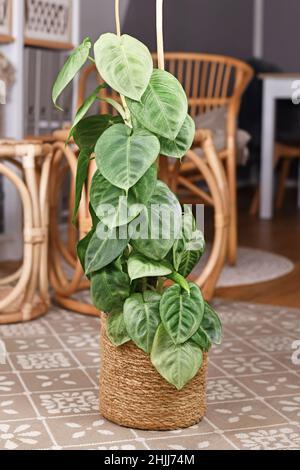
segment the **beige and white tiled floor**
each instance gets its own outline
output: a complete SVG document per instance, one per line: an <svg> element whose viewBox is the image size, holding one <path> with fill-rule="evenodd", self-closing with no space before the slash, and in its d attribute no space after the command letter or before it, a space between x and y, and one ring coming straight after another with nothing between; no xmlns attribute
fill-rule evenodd
<svg viewBox="0 0 300 470"><path fill-rule="evenodd" d="M0 449L91 449L158 450L271 449L300 448L300 365L292 364L293 342L300 340L300 311L282 308L216 301L216 308L224 322L224 341L222 346L211 350L208 386L208 414L202 423L189 429L173 432L145 432L121 428L105 421L98 413L99 323L97 319L79 316L54 307L46 317L29 324L0 326L0 339L4 341L8 352L6 364L0 366Z"/></svg>

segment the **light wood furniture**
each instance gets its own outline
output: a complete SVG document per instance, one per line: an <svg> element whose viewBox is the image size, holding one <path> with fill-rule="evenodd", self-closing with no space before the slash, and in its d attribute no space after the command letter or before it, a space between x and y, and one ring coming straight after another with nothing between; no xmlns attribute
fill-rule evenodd
<svg viewBox="0 0 300 470"><path fill-rule="evenodd" d="M27 46L29 37L33 39L33 34L27 34L29 31L25 20L27 0L4 0L4 4L9 1L12 7L12 27L9 34L12 39L1 45L1 50L9 59L16 71L16 81L10 92L10 99L2 110L5 115L2 138L12 138L20 140L29 133L33 133L33 130L27 131L26 121L28 104L28 96L27 83L28 71L26 67L29 63L27 59L28 48ZM20 233L21 208L9 184L4 184L5 203L4 204L5 218L4 233L0 235L0 250L1 256L6 256L10 259L17 259L19 255L15 241L14 233ZM67 50L71 42L76 47L80 40L80 12L82 0L73 0L68 21L72 22L72 34L69 39L64 40L59 37L59 27L55 35L57 23L53 22L50 28L54 34L51 39L60 45L64 43ZM38 51L36 55L37 59L35 69L37 80L37 86L34 92L35 97L33 101L37 110L34 121L36 130L42 129L42 118L39 112L41 108L39 104L39 83L44 84L41 57L42 51ZM64 119L57 118L50 108L48 116L52 116L48 124L51 129L60 125L53 121L60 122ZM59 8L60 1L35 2L38 11L42 4L48 4L47 8L54 4ZM38 26L47 29L47 21L51 20L50 16L43 16L48 20ZM49 47L49 36L46 43L40 43L40 47ZM62 55L61 49L57 49L56 55ZM51 107L50 88L48 99ZM38 79L40 72L42 79ZM72 109L76 105L72 103ZM32 24L31 30L35 28Z"/></svg>
<svg viewBox="0 0 300 470"><path fill-rule="evenodd" d="M285 193L286 185L292 161L296 159L300 162L300 145L291 145L280 143L276 143L275 148L275 161L279 161L282 160L282 166L279 177L279 184L276 196L276 200L275 205L277 209L281 209L283 205ZM298 200L298 204L300 208L300 164L299 166L299 181Z"/></svg>
<svg viewBox="0 0 300 470"><path fill-rule="evenodd" d="M50 197L50 278L51 284L54 290L55 299L61 306L72 311L84 314L99 316L99 311L87 301L83 300L81 292L89 289L89 282L85 277L80 263L77 257L76 248L77 243L81 238L85 237L91 228L91 222L89 212L89 186L84 188L78 216L78 225L75 227L72 222L75 197L75 187L77 164L77 146L73 143L65 144L68 137L69 130L62 130L54 133L52 137L54 154L51 172ZM70 189L68 218L66 224L66 228L61 229L59 217L61 212L61 202L60 198L62 193L61 189L68 181L69 178ZM91 164L89 181L91 182L92 176L94 172L94 166Z"/></svg>
<svg viewBox="0 0 300 470"><path fill-rule="evenodd" d="M274 149L274 155L273 166L275 170L281 162L281 168L279 174L278 188L277 189L275 199L275 205L276 209L282 209L284 200L285 194L286 185L289 174L292 161L296 159L299 160L299 174L298 197L298 205L300 208L300 146L284 144L276 141ZM261 192L258 187L251 204L250 211L250 215L254 216L258 214Z"/></svg>
<svg viewBox="0 0 300 470"><path fill-rule="evenodd" d="M300 73L296 74L288 74L276 73L274 74L263 74L260 76L263 81L263 118L262 141L261 168L260 195L260 217L263 219L271 219L273 215L274 164L275 146L276 105L277 99L291 99L294 90L295 92L300 78ZM299 199L299 208L300 206L300 197Z"/></svg>
<svg viewBox="0 0 300 470"><path fill-rule="evenodd" d="M45 313L49 305L48 280L48 227L49 221L48 186L52 153L51 145L45 145L37 142L23 141L0 141L0 174L10 181L21 200L23 220L23 260L20 268L13 275L0 275L0 324L7 323L23 322L31 320Z"/></svg>
<svg viewBox="0 0 300 470"><path fill-rule="evenodd" d="M237 214L236 145L237 121L242 95L253 76L253 71L248 65L241 61L229 57L214 55L191 53L174 53L165 53L165 69L176 76L183 86L188 97L190 114L194 118L204 113L220 107L225 107L227 111L226 138L225 147L218 153L219 157L225 164L230 196L230 233L228 243L228 261L235 265L237 253ZM199 202L198 182L201 178L195 170L195 164L190 161L184 161L180 171L181 175L187 177L181 182L194 198L194 202ZM82 104L86 95L87 82L91 75L96 73L96 67L92 64L82 72L79 84L78 101L78 106ZM107 103L99 102L100 109L102 113L115 112ZM102 90L103 96L112 93L110 97L116 99L117 95L109 90ZM152 55L157 66L157 54Z"/></svg>

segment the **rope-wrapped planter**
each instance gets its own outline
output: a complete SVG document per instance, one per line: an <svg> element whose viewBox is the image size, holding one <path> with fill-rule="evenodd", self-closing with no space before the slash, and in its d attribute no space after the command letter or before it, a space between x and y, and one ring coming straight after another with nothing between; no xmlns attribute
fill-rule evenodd
<svg viewBox="0 0 300 470"><path fill-rule="evenodd" d="M117 348L111 343L106 334L106 314L101 314L101 360L100 383L100 412L107 419L119 425L137 429L166 431L189 427L199 423L203 418L206 412L206 387L207 365L207 354L204 354L203 366L194 379L180 391L166 382L159 374L151 364L149 356L139 349L131 342Z"/></svg>
<svg viewBox="0 0 300 470"><path fill-rule="evenodd" d="M0 141L0 173L10 181L17 190L21 200L23 213L23 261L20 268L14 273L8 276L0 276L0 324L7 323L23 322L31 320L47 312L50 302L48 284L48 227L49 221L48 188L52 151L51 146L35 142ZM13 166L19 171L14 172ZM10 167L5 164L9 161Z"/></svg>

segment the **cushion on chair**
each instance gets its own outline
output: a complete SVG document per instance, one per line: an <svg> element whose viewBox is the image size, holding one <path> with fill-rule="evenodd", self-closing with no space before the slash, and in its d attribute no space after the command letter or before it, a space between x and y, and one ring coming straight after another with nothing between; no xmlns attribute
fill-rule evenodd
<svg viewBox="0 0 300 470"><path fill-rule="evenodd" d="M209 129L212 133L214 144L218 152L226 150L227 126L227 109L224 107L220 107L213 110L209 111L195 117L196 129ZM247 162L249 157L249 152L248 145L251 139L251 135L244 130L238 129L237 134L237 144L238 150L237 163L244 166ZM200 148L196 148L195 151L199 156L203 156L203 150Z"/></svg>

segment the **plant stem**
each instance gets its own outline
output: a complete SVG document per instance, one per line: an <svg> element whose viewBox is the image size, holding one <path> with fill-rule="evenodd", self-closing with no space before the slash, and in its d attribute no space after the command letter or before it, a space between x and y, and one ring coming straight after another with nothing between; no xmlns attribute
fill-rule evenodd
<svg viewBox="0 0 300 470"><path fill-rule="evenodd" d="M115 0L115 14L116 28L116 32L119 37L121 37L121 30L120 11L120 0ZM125 114L126 117L125 122L128 126L132 128L132 126L131 115L124 96L120 95Z"/></svg>
<svg viewBox="0 0 300 470"><path fill-rule="evenodd" d="M163 292L164 285L165 281L165 279L161 278L159 278L157 284L157 289L158 293L162 294Z"/></svg>
<svg viewBox="0 0 300 470"><path fill-rule="evenodd" d="M156 18L157 38L157 42L158 64L158 68L162 70L166 69L165 68L164 53L164 47L163 26L163 0L156 0Z"/></svg>

